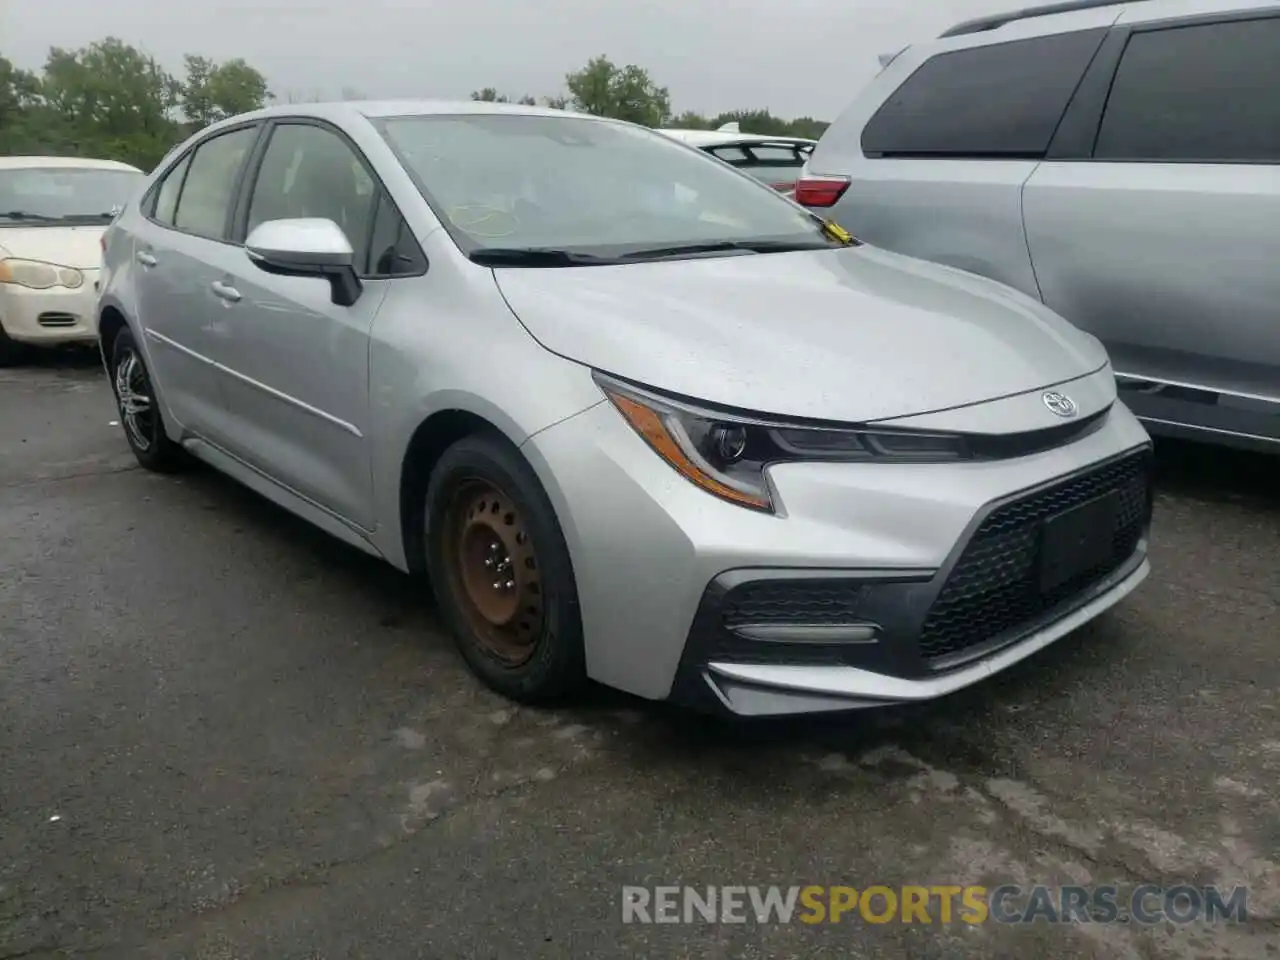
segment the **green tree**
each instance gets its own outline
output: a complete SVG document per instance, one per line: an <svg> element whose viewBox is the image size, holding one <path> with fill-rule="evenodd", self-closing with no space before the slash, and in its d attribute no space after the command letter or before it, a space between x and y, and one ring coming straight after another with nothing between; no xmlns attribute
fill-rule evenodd
<svg viewBox="0 0 1280 960"><path fill-rule="evenodd" d="M264 76L240 58L217 64L207 58L190 54L185 57L186 78L181 87L182 109L189 123L199 128L232 116L261 108L272 97Z"/></svg>
<svg viewBox="0 0 1280 960"><path fill-rule="evenodd" d="M829 122L816 119L806 116L794 119L789 123L792 136L802 137L816 140L820 138L829 126Z"/></svg>
<svg viewBox="0 0 1280 960"><path fill-rule="evenodd" d="M217 65L208 58L187 53L184 58L186 78L182 86L182 103L183 111L189 123L198 129L214 122L217 116L210 89L210 78Z"/></svg>
<svg viewBox="0 0 1280 960"><path fill-rule="evenodd" d="M562 95L543 97L543 104L552 109L564 110L568 109L569 103L569 99Z"/></svg>
<svg viewBox="0 0 1280 960"><path fill-rule="evenodd" d="M260 109L272 98L265 76L239 57L218 65L212 72L208 82L211 99L220 119Z"/></svg>
<svg viewBox="0 0 1280 960"><path fill-rule="evenodd" d="M61 150L112 157L149 169L170 149L180 132L173 115L180 99L181 84L153 58L116 38L110 37L79 50L51 48L46 62L41 88L42 105L49 109L43 113L42 125L48 129L48 138L59 143Z"/></svg>
<svg viewBox="0 0 1280 960"><path fill-rule="evenodd" d="M512 103L512 99L508 95L500 94L494 87L487 87L471 93L470 99L474 101L485 102ZM514 102L523 105L536 105L537 101L534 97L526 94Z"/></svg>
<svg viewBox="0 0 1280 960"><path fill-rule="evenodd" d="M738 110L721 113L709 121L709 126L713 129L730 122L737 122L742 132L768 135L801 137L811 139L818 139L829 124L809 117L804 117L789 121L774 115L766 109Z"/></svg>
<svg viewBox="0 0 1280 960"><path fill-rule="evenodd" d="M567 75L566 84L575 108L586 113L619 119L654 127L663 125L670 115L670 99L668 89L657 85L646 70L633 64L618 67L606 55L591 59L583 69Z"/></svg>
<svg viewBox="0 0 1280 960"><path fill-rule="evenodd" d="M0 57L0 154L27 153L39 151L40 134L38 128L33 127L34 112L40 103L40 81L34 74L17 68L6 58Z"/></svg>
<svg viewBox="0 0 1280 960"><path fill-rule="evenodd" d="M685 111L670 121L669 126L678 129L712 129L711 121L701 114L695 111Z"/></svg>

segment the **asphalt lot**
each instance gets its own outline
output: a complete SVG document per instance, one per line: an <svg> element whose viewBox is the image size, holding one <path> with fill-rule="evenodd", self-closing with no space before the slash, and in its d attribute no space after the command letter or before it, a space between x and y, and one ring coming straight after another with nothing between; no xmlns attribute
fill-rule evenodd
<svg viewBox="0 0 1280 960"><path fill-rule="evenodd" d="M570 710L515 709L474 682L438 629L422 585L332 541L207 469L162 479L133 468L100 372L90 357L0 373L0 959L59 957L317 958L922 957L1280 958L1280 628L1280 462L1189 445L1162 445L1152 578L1117 611L992 682L926 708L805 723L729 725L602 692ZM1249 885L1249 921L1215 926L882 924L622 925L621 885L1119 883Z"/></svg>

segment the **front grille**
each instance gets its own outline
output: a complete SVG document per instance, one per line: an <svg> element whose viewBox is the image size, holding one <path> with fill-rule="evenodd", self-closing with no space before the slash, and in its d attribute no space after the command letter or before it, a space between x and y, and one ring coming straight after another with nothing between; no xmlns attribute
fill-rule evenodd
<svg viewBox="0 0 1280 960"><path fill-rule="evenodd" d="M43 312L38 317L38 322L41 326L49 328L59 328L75 326L79 321L78 317L69 313L59 312Z"/></svg>
<svg viewBox="0 0 1280 960"><path fill-rule="evenodd" d="M921 656L935 664L1005 636L1015 637L1019 632L1112 574L1134 555L1150 516L1150 455L1144 450L997 508L979 525L929 611L919 640ZM1047 519L1073 507L1118 490L1120 502L1112 537L1112 551L1105 563L1085 571L1047 593L1039 584L1040 525Z"/></svg>

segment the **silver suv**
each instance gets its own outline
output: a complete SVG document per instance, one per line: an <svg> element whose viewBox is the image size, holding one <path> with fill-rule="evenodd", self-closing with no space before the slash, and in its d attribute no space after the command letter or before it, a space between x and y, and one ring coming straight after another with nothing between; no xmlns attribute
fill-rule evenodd
<svg viewBox="0 0 1280 960"><path fill-rule="evenodd" d="M820 140L798 186L797 199L876 245L984 275L1018 288L1102 340L1111 354L1124 400L1152 432L1280 451L1280 269L1280 4L1273 0L1154 0L1119 4L1089 0L963 23L934 40L881 60L888 65Z"/></svg>

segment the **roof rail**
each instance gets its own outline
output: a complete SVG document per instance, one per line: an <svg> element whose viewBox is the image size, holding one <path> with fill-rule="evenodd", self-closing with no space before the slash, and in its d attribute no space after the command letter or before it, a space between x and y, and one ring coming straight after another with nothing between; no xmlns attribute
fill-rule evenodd
<svg viewBox="0 0 1280 960"><path fill-rule="evenodd" d="M959 23L941 34L939 38L944 38L993 30L1013 22L1047 15L1112 6L1119 6L1135 0L1063 0L1063 1L1036 7L1032 7L1008 13L979 18Z"/></svg>

